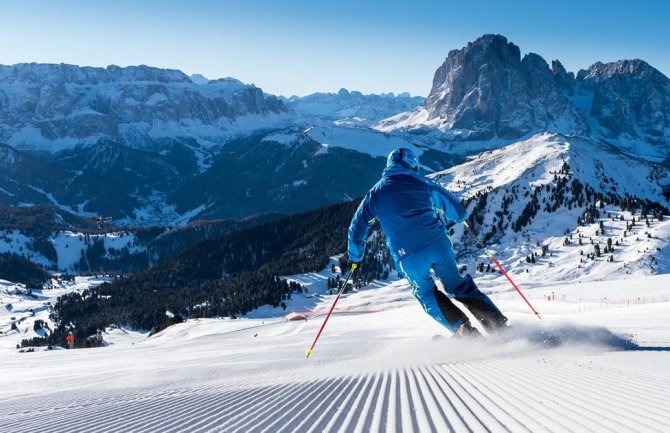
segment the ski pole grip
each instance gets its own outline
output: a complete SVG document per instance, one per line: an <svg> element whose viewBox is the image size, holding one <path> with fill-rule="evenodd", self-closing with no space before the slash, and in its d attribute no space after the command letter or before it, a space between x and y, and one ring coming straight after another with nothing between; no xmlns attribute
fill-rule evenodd
<svg viewBox="0 0 670 433"><path fill-rule="evenodd" d="M356 268L357 270L358 265L356 263L352 263L351 266L351 272L353 272Z"/></svg>
<svg viewBox="0 0 670 433"><path fill-rule="evenodd" d="M466 228L469 228L469 226L468 222L464 220L462 223Z"/></svg>

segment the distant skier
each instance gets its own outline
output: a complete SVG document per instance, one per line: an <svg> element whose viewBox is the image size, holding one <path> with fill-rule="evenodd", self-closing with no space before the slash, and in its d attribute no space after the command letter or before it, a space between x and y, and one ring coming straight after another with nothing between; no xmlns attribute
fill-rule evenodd
<svg viewBox="0 0 670 433"><path fill-rule="evenodd" d="M66 339L67 344L69 349L74 349L75 338L72 331L70 331L67 336Z"/></svg>
<svg viewBox="0 0 670 433"><path fill-rule="evenodd" d="M466 210L454 196L438 184L418 173L419 163L411 149L399 148L389 154L386 167L379 182L371 188L357 209L349 228L349 240L348 253L350 261L357 263L363 261L367 236L375 220L379 222L387 238L389 247L396 263L413 288L413 293L428 314L459 337L479 334L467 317L445 294L439 291L431 275L432 269L442 283L446 291L465 306L481 323L487 331L494 331L506 325L507 319L487 296L479 290L470 275L462 277L458 271L452 246L445 225L445 218L460 223L466 219Z"/></svg>

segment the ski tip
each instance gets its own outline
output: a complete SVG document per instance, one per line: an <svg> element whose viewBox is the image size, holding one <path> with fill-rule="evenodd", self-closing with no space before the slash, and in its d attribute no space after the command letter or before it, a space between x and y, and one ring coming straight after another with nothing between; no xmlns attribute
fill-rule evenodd
<svg viewBox="0 0 670 433"><path fill-rule="evenodd" d="M306 349L306 358L309 358L313 356L314 355L314 351L310 348Z"/></svg>

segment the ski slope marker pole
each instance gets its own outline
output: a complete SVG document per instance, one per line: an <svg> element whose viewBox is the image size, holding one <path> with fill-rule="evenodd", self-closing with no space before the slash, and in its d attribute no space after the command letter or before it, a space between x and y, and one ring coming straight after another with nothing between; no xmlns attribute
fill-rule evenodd
<svg viewBox="0 0 670 433"><path fill-rule="evenodd" d="M541 319L539 312L534 308L520 289L515 283L493 254L492 252L487 250L484 244L476 235L467 222L468 221L463 221L463 224L468 231L473 237L479 246L484 250L486 254L494 263L508 280L514 288L530 308L538 319Z"/></svg>
<svg viewBox="0 0 670 433"><path fill-rule="evenodd" d="M336 304L344 291L349 280L353 273L357 267L357 263L352 263L349 273L344 283L340 289L337 296L334 301L325 319L318 332L315 339L310 348L306 349L306 358L309 358L315 354L313 350L330 316L334 309Z"/></svg>

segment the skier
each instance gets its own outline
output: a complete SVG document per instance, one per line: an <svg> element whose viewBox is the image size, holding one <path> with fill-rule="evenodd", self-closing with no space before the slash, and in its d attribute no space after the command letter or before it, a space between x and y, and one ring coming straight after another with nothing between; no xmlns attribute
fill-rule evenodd
<svg viewBox="0 0 670 433"><path fill-rule="evenodd" d="M70 331L67 336L66 339L67 344L69 349L74 349L74 346L75 338L72 331Z"/></svg>
<svg viewBox="0 0 670 433"><path fill-rule="evenodd" d="M506 325L507 319L487 296L479 290L470 275L462 277L458 271L453 250L445 225L445 218L460 223L466 219L466 210L454 196L438 184L418 173L419 163L411 149L399 148L390 153L381 179L369 191L359 206L349 226L348 256L353 263L359 263L364 259L365 241L374 222L378 221L387 238L389 247L397 266L409 281L413 289L413 293L426 312L458 337L479 335L477 329L472 326L467 316L443 293L438 289L431 275L432 270L447 292L466 306L488 332L493 332Z"/></svg>

